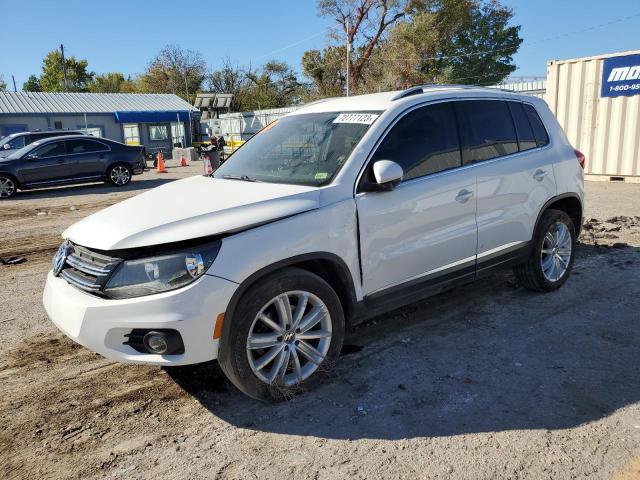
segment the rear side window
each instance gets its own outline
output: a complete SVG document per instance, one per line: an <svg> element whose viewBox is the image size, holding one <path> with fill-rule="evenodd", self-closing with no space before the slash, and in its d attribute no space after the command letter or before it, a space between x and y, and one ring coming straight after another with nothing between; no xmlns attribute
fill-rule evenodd
<svg viewBox="0 0 640 480"><path fill-rule="evenodd" d="M384 139L374 156L372 161L383 160L392 160L402 166L404 173L404 181L461 166L461 154L454 106L450 103L441 103L420 108L407 114L395 125Z"/></svg>
<svg viewBox="0 0 640 480"><path fill-rule="evenodd" d="M461 101L459 107L465 120L463 130L466 150L464 164L484 161L518 152L518 145L516 133L510 110L506 102L493 100Z"/></svg>
<svg viewBox="0 0 640 480"><path fill-rule="evenodd" d="M65 146L63 141L49 143L37 149L33 153L37 155L42 158L50 157L54 156L63 155L65 154Z"/></svg>
<svg viewBox="0 0 640 480"><path fill-rule="evenodd" d="M509 102L509 106L513 115L513 119L516 130L519 148L520 151L526 151L537 147L536 139L532 128L528 119L522 103L516 102Z"/></svg>
<svg viewBox="0 0 640 480"><path fill-rule="evenodd" d="M546 130L543 123L534 107L528 104L524 104L524 108L526 112L535 136L536 142L538 147L546 146L549 142L549 138Z"/></svg>
<svg viewBox="0 0 640 480"><path fill-rule="evenodd" d="M89 140L71 140L67 142L67 149L68 153L73 154L87 153L101 151L105 151L109 149L103 144Z"/></svg>

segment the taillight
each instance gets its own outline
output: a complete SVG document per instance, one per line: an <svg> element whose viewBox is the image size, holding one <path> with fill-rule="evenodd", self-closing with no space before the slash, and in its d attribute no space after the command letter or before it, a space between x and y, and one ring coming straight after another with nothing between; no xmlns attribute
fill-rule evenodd
<svg viewBox="0 0 640 480"><path fill-rule="evenodd" d="M586 158L584 154L578 150L574 150L576 157L577 158L579 163L583 170L585 167Z"/></svg>

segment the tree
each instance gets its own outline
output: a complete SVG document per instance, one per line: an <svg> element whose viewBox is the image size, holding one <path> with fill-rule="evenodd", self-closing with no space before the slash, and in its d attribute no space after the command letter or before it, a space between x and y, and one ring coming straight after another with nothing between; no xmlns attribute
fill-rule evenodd
<svg viewBox="0 0 640 480"><path fill-rule="evenodd" d="M26 82L24 82L23 87L23 91L30 92L38 92L42 91L39 78L35 75L31 74L28 78Z"/></svg>
<svg viewBox="0 0 640 480"><path fill-rule="evenodd" d="M125 78L124 74L117 72L109 72L111 73L100 74L96 75L93 82L90 86L90 91L97 93L131 93L136 91L136 83L129 77Z"/></svg>
<svg viewBox="0 0 640 480"><path fill-rule="evenodd" d="M78 60L74 57L65 58L66 74L66 88L64 79L65 77L63 66L61 51L55 50L48 53L43 60L42 71L40 78L40 84L42 91L49 92L60 92L64 91L75 92L83 92L87 91L93 79L94 73L87 71L88 63L86 60Z"/></svg>
<svg viewBox="0 0 640 480"><path fill-rule="evenodd" d="M195 95L202 85L206 72L206 64L201 54L190 50L184 50L175 45L167 45L160 52L150 63L145 73L141 75L137 82L140 91L151 93L175 93L191 103L195 100Z"/></svg>
<svg viewBox="0 0 640 480"><path fill-rule="evenodd" d="M351 59L349 63L349 75L350 89L357 92L364 78L363 74L369 60L377 47L383 42L385 34L389 28L402 18L410 13L414 3L412 0L318 0L318 9L321 16L333 18L352 47Z"/></svg>
<svg viewBox="0 0 640 480"><path fill-rule="evenodd" d="M228 93L233 95L231 106L231 110L242 111L243 96L247 89L249 82L244 71L238 66L233 64L230 58L226 57L223 61L220 69L211 72L207 77L208 90L213 93Z"/></svg>
<svg viewBox="0 0 640 480"><path fill-rule="evenodd" d="M345 89L346 79L346 66L344 49L334 46L328 46L323 51L315 50L306 51L303 55L302 62L303 72L312 82L315 88L313 97L320 98L338 96L342 95Z"/></svg>
<svg viewBox="0 0 640 480"><path fill-rule="evenodd" d="M6 91L7 85L2 74L0 74L0 92L2 92Z"/></svg>

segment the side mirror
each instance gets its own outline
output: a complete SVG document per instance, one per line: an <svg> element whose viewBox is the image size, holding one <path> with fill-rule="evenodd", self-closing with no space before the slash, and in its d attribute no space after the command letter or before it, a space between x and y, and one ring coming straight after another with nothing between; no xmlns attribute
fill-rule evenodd
<svg viewBox="0 0 640 480"><path fill-rule="evenodd" d="M2 147L4 150L7 150L11 148L9 143L4 144Z"/></svg>
<svg viewBox="0 0 640 480"><path fill-rule="evenodd" d="M39 158L37 154L27 154L25 158L29 160L34 160Z"/></svg>
<svg viewBox="0 0 640 480"><path fill-rule="evenodd" d="M403 177L403 170L401 166L395 162L390 160L378 160L373 165L373 173L375 181L380 190L393 190L401 181Z"/></svg>

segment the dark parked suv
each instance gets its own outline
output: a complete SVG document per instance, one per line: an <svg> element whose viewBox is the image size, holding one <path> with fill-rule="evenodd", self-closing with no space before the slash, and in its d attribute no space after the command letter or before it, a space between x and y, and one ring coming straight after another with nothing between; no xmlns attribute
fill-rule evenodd
<svg viewBox="0 0 640 480"><path fill-rule="evenodd" d="M57 137L71 135L88 135L84 132L79 130L48 130L46 131L38 131L22 132L11 134L0 139L0 157L7 157L16 151L34 142L52 137Z"/></svg>
<svg viewBox="0 0 640 480"><path fill-rule="evenodd" d="M143 146L131 146L101 138L95 138L84 135L69 135L61 137L48 138L32 143L16 151L5 158L0 158L0 199L8 198L14 195L17 189L37 188L64 184L92 182L103 180L117 186L123 186L129 183L133 174L139 174L143 172L145 165Z"/></svg>

